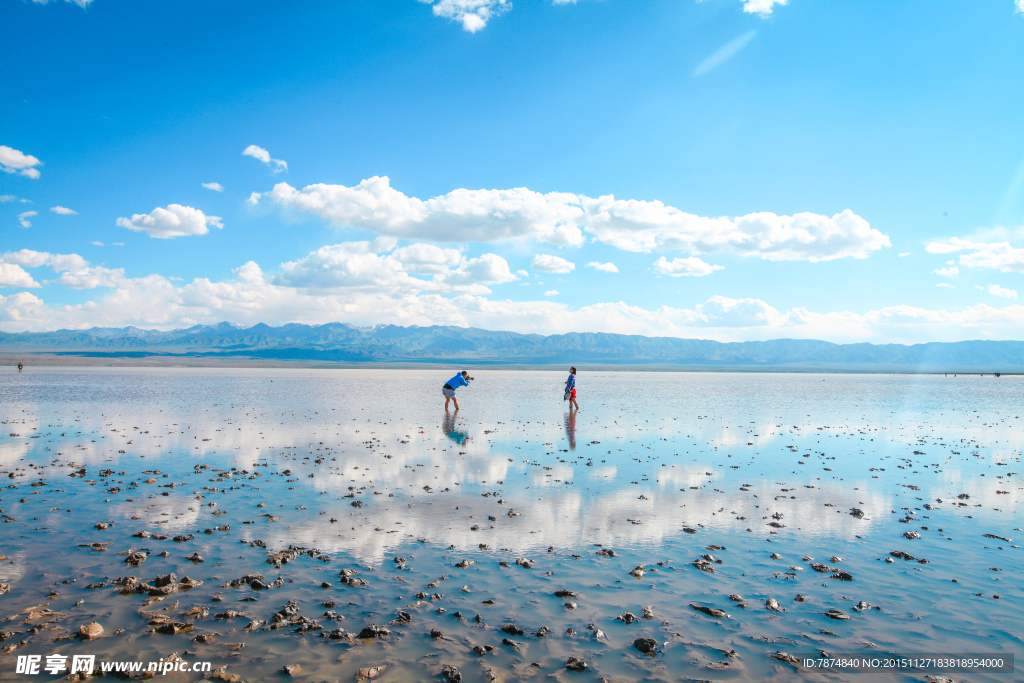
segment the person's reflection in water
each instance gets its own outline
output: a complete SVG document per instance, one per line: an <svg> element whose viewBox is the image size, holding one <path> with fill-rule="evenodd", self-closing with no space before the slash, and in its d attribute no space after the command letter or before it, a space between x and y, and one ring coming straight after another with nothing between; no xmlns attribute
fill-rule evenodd
<svg viewBox="0 0 1024 683"><path fill-rule="evenodd" d="M576 412L570 408L569 412L565 413L564 417L566 432L569 440L570 450L575 450L576 446Z"/></svg>
<svg viewBox="0 0 1024 683"><path fill-rule="evenodd" d="M443 429L446 435L460 446L462 446L471 439L467 432L457 430L457 417L458 413L451 414L446 411L443 422Z"/></svg>

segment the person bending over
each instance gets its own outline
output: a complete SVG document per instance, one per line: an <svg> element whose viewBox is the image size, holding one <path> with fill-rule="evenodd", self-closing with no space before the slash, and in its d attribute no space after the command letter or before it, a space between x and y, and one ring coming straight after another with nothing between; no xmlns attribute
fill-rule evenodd
<svg viewBox="0 0 1024 683"><path fill-rule="evenodd" d="M474 380L469 375L467 371L461 371L443 385L442 392L445 397L445 407L446 413L449 409L449 403L454 400L455 410L459 411L459 404L455 394L455 390L460 387L469 385L469 381Z"/></svg>

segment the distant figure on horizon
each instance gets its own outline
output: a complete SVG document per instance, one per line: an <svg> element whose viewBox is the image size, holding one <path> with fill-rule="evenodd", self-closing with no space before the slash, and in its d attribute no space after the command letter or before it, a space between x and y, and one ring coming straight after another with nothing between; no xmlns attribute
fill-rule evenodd
<svg viewBox="0 0 1024 683"><path fill-rule="evenodd" d="M474 380L469 375L467 371L463 370L442 386L442 392L445 397L445 407L446 413L449 409L449 402L454 401L456 411L459 411L459 404L455 394L455 390L460 387L469 385L469 381Z"/></svg>
<svg viewBox="0 0 1024 683"><path fill-rule="evenodd" d="M21 372L23 371L23 364L24 363L20 362L18 364L18 371Z"/></svg>
<svg viewBox="0 0 1024 683"><path fill-rule="evenodd" d="M576 388L576 373L577 371L575 367L571 367L569 376L565 383L565 392L563 400L568 400L570 403L570 411L572 411L574 405L576 410L579 410L579 405L577 401Z"/></svg>

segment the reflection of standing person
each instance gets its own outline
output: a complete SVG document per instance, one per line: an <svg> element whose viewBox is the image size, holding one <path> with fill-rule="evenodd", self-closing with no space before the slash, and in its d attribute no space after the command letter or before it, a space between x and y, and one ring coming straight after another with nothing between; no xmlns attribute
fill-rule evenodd
<svg viewBox="0 0 1024 683"><path fill-rule="evenodd" d="M461 447L471 439L467 432L458 430L457 425L457 415L446 414L443 421L443 430L446 435Z"/></svg>
<svg viewBox="0 0 1024 683"><path fill-rule="evenodd" d="M23 366L22 362L19 362L18 365L18 371L21 372L22 372L23 368Z"/></svg>
<svg viewBox="0 0 1024 683"><path fill-rule="evenodd" d="M564 400L569 400L570 404L570 411L572 411L574 406L576 410L579 410L579 405L576 399L576 368L572 367L570 370L570 374L565 383L565 393Z"/></svg>
<svg viewBox="0 0 1024 683"><path fill-rule="evenodd" d="M576 444L576 414L571 408L570 411L564 416L566 433L568 437L569 441L570 450L575 450Z"/></svg>
<svg viewBox="0 0 1024 683"><path fill-rule="evenodd" d="M448 411L449 401L454 401L456 411L459 411L459 404L455 394L455 390L460 387L469 385L469 381L473 380L465 369L448 381L442 388L442 392L445 397L445 410Z"/></svg>

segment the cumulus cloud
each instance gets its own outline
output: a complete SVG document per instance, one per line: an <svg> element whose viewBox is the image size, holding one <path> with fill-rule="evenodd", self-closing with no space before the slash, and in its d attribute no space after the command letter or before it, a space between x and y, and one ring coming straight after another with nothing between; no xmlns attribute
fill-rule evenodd
<svg viewBox="0 0 1024 683"><path fill-rule="evenodd" d="M1019 13L1024 14L1024 0L1015 0L1015 13Z"/></svg>
<svg viewBox="0 0 1024 683"><path fill-rule="evenodd" d="M216 182L211 182L209 183L201 183L201 186L207 189L219 192L223 192L224 188L220 183Z"/></svg>
<svg viewBox="0 0 1024 683"><path fill-rule="evenodd" d="M42 286L34 280L29 273L17 264L0 262L0 287L37 288Z"/></svg>
<svg viewBox="0 0 1024 683"><path fill-rule="evenodd" d="M39 214L35 211L26 211L18 214L19 225L23 228L27 228L31 227L32 223L28 219Z"/></svg>
<svg viewBox="0 0 1024 683"><path fill-rule="evenodd" d="M413 278L406 272L398 259L375 252L370 242L362 241L325 246L300 259L282 264L272 282L279 285L316 290L327 290L339 288L355 288L379 290L415 292L423 288L422 281Z"/></svg>
<svg viewBox="0 0 1024 683"><path fill-rule="evenodd" d="M950 278L958 276L959 272L958 268L954 266L950 267L936 269L931 272L942 277Z"/></svg>
<svg viewBox="0 0 1024 683"><path fill-rule="evenodd" d="M14 201L18 198L14 195L4 194L0 196L0 203L9 203Z"/></svg>
<svg viewBox="0 0 1024 683"><path fill-rule="evenodd" d="M250 145L243 150L242 154L256 159L271 167L274 173L288 170L286 161L271 158L270 154L267 150L255 145Z"/></svg>
<svg viewBox="0 0 1024 683"><path fill-rule="evenodd" d="M1015 290L1004 288L996 284L990 284L985 288L991 295L1003 298L1018 299L1018 292Z"/></svg>
<svg viewBox="0 0 1024 683"><path fill-rule="evenodd" d="M465 31L474 33L485 27L491 18L511 8L512 4L509 0L418 0L432 6L432 11L435 16L446 18L460 23Z"/></svg>
<svg viewBox="0 0 1024 683"><path fill-rule="evenodd" d="M718 270L723 270L723 266L709 264L696 257L682 258L676 258L669 262L663 255L654 265L656 269L659 273L666 274L674 277L687 276L692 276L699 277L708 275Z"/></svg>
<svg viewBox="0 0 1024 683"><path fill-rule="evenodd" d="M911 254L910 252L903 252L898 255L900 258L908 256L912 255Z"/></svg>
<svg viewBox="0 0 1024 683"><path fill-rule="evenodd" d="M946 241L940 241L929 243L926 247L926 251L935 254L946 254L959 251L967 251L971 252L959 255L959 264L968 267L990 268L1006 272L1024 272L1024 249L1014 247L1008 242L978 242L954 237Z"/></svg>
<svg viewBox="0 0 1024 683"><path fill-rule="evenodd" d="M284 207L311 213L342 227L354 227L403 238L453 242L486 242L524 237L533 237L554 245L580 245L585 240L577 224L583 217L582 207L573 204L575 196L562 193L541 194L524 188L508 190L456 190L445 195L426 200L407 196L391 187L389 178L374 176L355 186L316 184L298 190L285 183L278 183L270 193L250 195L250 203L258 203L263 196Z"/></svg>
<svg viewBox="0 0 1024 683"><path fill-rule="evenodd" d="M91 266L89 262L78 254L60 254L23 249L16 252L8 252L0 255L0 269L6 266L19 269L23 266L30 268L48 266L59 275L56 279L46 281L47 284L54 283L75 289L93 289L97 287L118 287L124 280L124 269L111 269L101 266ZM25 284L16 286L34 287L39 284ZM29 279L28 273L22 270Z"/></svg>
<svg viewBox="0 0 1024 683"><path fill-rule="evenodd" d="M130 218L117 218L116 225L138 232L145 232L152 238L166 239L194 235L202 235L209 232L208 226L223 228L222 219L216 216L206 216L201 210L177 204L170 204L166 209L158 207L148 214L135 214Z"/></svg>
<svg viewBox="0 0 1024 683"><path fill-rule="evenodd" d="M604 263L595 261L587 263L587 267L595 269L599 271L613 273L619 273L618 269L615 264L610 262Z"/></svg>
<svg viewBox="0 0 1024 683"><path fill-rule="evenodd" d="M40 178L40 173L36 166L41 166L42 162L37 158L31 155L27 155L18 150L5 145L0 145L0 170L9 173L18 173L29 178L36 179Z"/></svg>
<svg viewBox="0 0 1024 683"><path fill-rule="evenodd" d="M77 215L77 212L71 209L59 205L50 208L49 210L54 213L62 215Z"/></svg>
<svg viewBox="0 0 1024 683"><path fill-rule="evenodd" d="M575 269L575 264L563 258L546 254L536 254L531 261L531 268L536 271L558 274L565 274L569 273Z"/></svg>
<svg viewBox="0 0 1024 683"><path fill-rule="evenodd" d="M787 5L789 0L742 0L743 4L743 11L746 13L758 14L759 16L766 17L771 15L775 5L783 6Z"/></svg>
<svg viewBox="0 0 1024 683"><path fill-rule="evenodd" d="M517 276L512 273L505 259L495 254L485 254L479 257L465 260L455 269L441 274L435 275L432 281L435 291L440 287L442 291L454 291L472 293L491 293L486 285L500 284L516 280Z"/></svg>
<svg viewBox="0 0 1024 683"><path fill-rule="evenodd" d="M544 292L544 296L548 296L549 297L554 296L558 296L559 292L556 290L549 290Z"/></svg>
<svg viewBox="0 0 1024 683"><path fill-rule="evenodd" d="M600 242L628 251L678 250L696 253L724 251L776 261L789 260L824 261L848 257L862 258L890 245L890 239L848 209L831 217L808 213L783 216L765 212L738 217L699 217L658 201L618 200L612 195L596 198L557 192L542 194L522 187L509 190L458 190L426 200L408 196L392 187L388 178L374 176L354 186L315 184L299 190L281 182L268 193L252 193L248 203L257 204L264 198L283 207L313 214L340 227L358 228L409 239L456 242L483 242L527 238L560 246L578 246L584 242L584 229Z"/></svg>
<svg viewBox="0 0 1024 683"><path fill-rule="evenodd" d="M422 243L417 243L394 250L392 255L400 261L408 272L423 274L436 274L445 272L460 263L462 259L462 254L459 250L441 248L434 245Z"/></svg>

